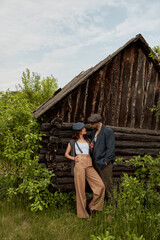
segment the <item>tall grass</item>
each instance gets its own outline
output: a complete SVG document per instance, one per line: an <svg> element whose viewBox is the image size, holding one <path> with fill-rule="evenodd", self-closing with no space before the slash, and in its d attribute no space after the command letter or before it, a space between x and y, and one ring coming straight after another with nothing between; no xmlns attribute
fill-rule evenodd
<svg viewBox="0 0 160 240"><path fill-rule="evenodd" d="M99 214L93 219L89 221L82 219L78 219L76 215L76 209L70 206L66 206L59 208L51 207L48 209L41 212L32 212L26 209L25 205L21 204L23 203L17 199L17 201L11 202L1 202L0 211L0 239L3 240L63 240L81 240L90 239L90 234L101 234L101 229L99 227L103 220L103 215Z"/></svg>
<svg viewBox="0 0 160 240"><path fill-rule="evenodd" d="M103 213L97 213L96 216L88 221L84 219L77 219L76 212L75 201L72 194L70 197L70 202L68 196L61 193L55 195L55 205L45 210L37 212L31 212L27 207L27 203L24 197L20 199L17 196L11 203L3 199L0 202L0 239L3 240L80 240L88 240L92 239L99 240L160 240L160 194L153 189L147 187L141 183L135 178L125 176L118 191L115 185L114 194L114 199L112 205L105 204Z"/></svg>

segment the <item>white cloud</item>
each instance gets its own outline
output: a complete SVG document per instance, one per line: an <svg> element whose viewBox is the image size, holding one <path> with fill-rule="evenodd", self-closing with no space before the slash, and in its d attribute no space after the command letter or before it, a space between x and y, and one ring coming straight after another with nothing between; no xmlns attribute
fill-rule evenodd
<svg viewBox="0 0 160 240"><path fill-rule="evenodd" d="M147 0L136 0L133 2L129 0L58 0L26 0L0 0L0 65L1 71L0 76L1 88L5 89L3 81L9 82L8 86L13 87L13 83L20 81L19 77L26 68L44 75L48 75L52 74L59 79L59 86L63 86L76 74L83 70L82 67L89 67L106 57L106 54L110 54L138 33L142 33L153 46L159 35L158 31L160 24L160 20L159 16L160 4L159 0L155 0L151 1Z"/></svg>

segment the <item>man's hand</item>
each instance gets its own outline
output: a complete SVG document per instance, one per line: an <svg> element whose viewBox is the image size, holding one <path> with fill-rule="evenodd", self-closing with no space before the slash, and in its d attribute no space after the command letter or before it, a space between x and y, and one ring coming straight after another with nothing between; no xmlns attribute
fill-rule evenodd
<svg viewBox="0 0 160 240"><path fill-rule="evenodd" d="M105 163L106 167L108 165L106 161Z"/></svg>
<svg viewBox="0 0 160 240"><path fill-rule="evenodd" d="M91 151L94 147L94 145L92 141L90 144Z"/></svg>

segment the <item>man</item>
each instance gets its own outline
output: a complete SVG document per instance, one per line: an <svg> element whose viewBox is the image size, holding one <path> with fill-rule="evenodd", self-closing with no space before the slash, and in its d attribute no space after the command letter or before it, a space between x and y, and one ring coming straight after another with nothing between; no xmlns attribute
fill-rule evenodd
<svg viewBox="0 0 160 240"><path fill-rule="evenodd" d="M92 155L94 166L97 171L101 177L105 185L106 193L106 199L110 202L112 198L113 194L112 170L114 159L115 161L115 138L114 133L112 129L102 124L102 120L100 115L98 114L92 114L88 119L88 121L92 129L94 129L91 135L91 142L92 140L91 146L93 149L93 155Z"/></svg>

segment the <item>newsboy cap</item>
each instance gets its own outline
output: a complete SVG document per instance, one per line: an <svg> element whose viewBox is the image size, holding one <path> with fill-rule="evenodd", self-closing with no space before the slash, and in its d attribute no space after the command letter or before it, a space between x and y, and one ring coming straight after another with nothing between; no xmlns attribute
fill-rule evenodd
<svg viewBox="0 0 160 240"><path fill-rule="evenodd" d="M74 124L73 123L72 129L78 131L83 129L85 125L83 122L78 122Z"/></svg>
<svg viewBox="0 0 160 240"><path fill-rule="evenodd" d="M90 114L92 115L88 118L88 122L91 123L97 123L102 121L102 119L100 115L98 114Z"/></svg>

